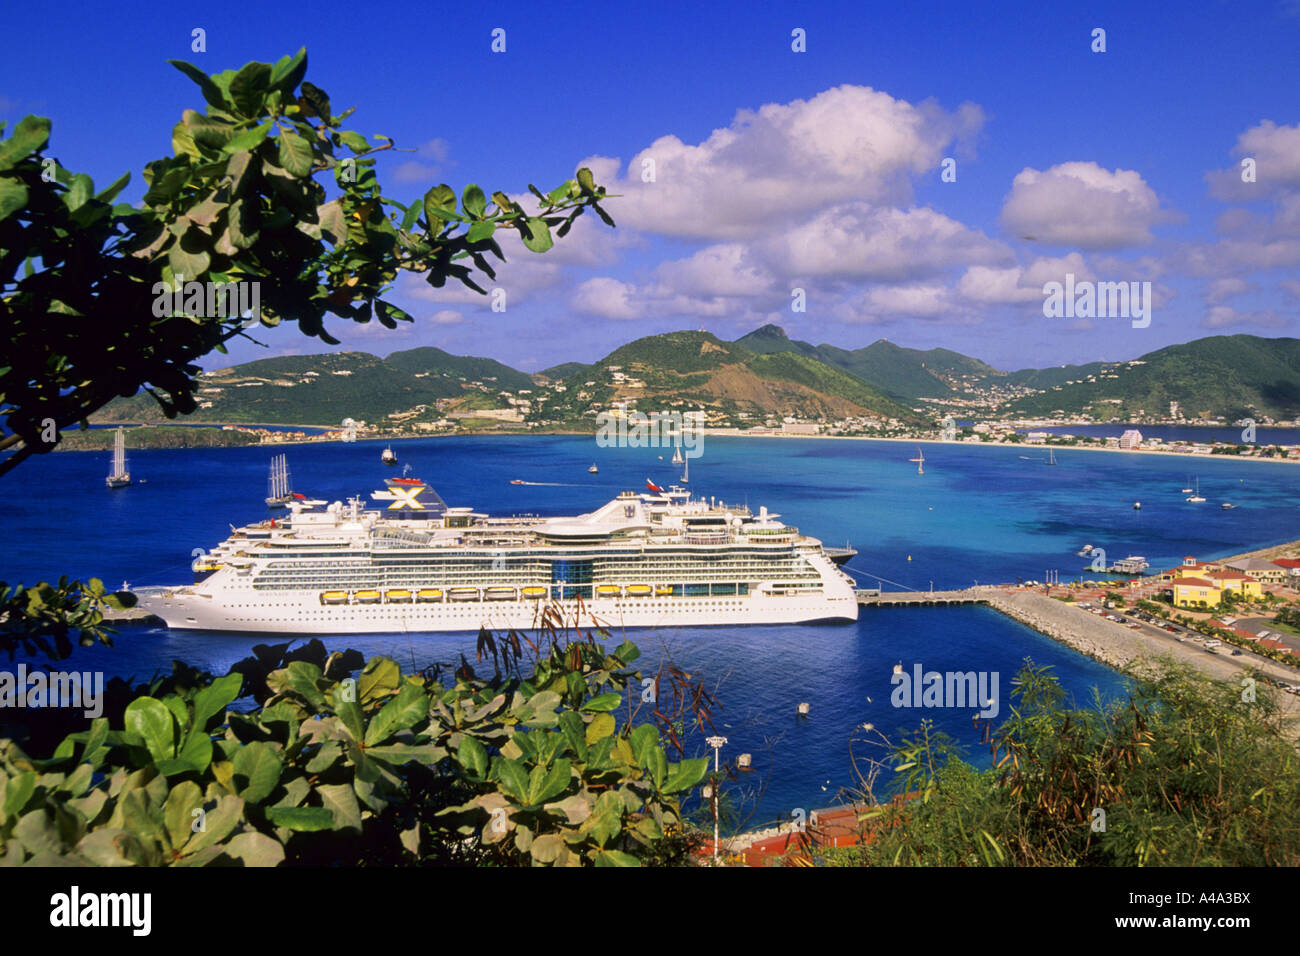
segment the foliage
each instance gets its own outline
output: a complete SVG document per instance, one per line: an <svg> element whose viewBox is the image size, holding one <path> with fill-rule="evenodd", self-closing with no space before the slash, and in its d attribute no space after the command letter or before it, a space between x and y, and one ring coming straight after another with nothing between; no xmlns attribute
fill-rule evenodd
<svg viewBox="0 0 1300 956"><path fill-rule="evenodd" d="M65 575L55 584L41 582L31 588L18 584L11 587L0 580L0 651L6 652L11 660L19 650L29 655L39 652L52 659L62 659L71 653L74 640L86 647L97 641L110 645L112 628L104 624L104 611L108 609L125 609L135 606L137 597L129 592L109 592L98 578L91 578L88 582L70 581Z"/></svg>
<svg viewBox="0 0 1300 956"><path fill-rule="evenodd" d="M210 76L188 63L171 63L200 87L206 110L186 109L172 131L172 153L145 166L143 205L113 204L130 175L96 193L91 179L47 158L51 121L28 115L0 145L0 315L5 363L0 369L0 413L10 433L0 440L0 450L19 447L0 463L1 475L34 453L50 451L48 422L60 430L83 420L113 398L147 388L169 418L196 408L196 359L241 333L246 321L238 315L208 314L202 295L190 300L188 282L258 282L262 325L295 320L303 333L337 345L324 326L327 315L364 323L374 318L389 328L411 317L382 298L401 271L420 273L436 288L453 279L482 293L474 272L495 278L488 256L505 259L494 232L514 228L530 251L545 253L588 207L613 224L598 202L606 195L585 168L546 195L530 186L540 208L533 215L499 190L489 197L475 184L459 196L443 183L409 206L382 195L373 154L394 148L387 136L367 137L343 125L352 109L336 115L326 92L306 80L306 50L273 64L257 62ZM183 309L156 298L172 288L186 292ZM323 174L333 181L335 199L315 177Z"/></svg>
<svg viewBox="0 0 1300 956"><path fill-rule="evenodd" d="M1080 709L1065 706L1064 693L1048 668L1028 665L1016 676L1010 717L989 739L995 765L981 773L959 758L925 726L884 760L901 777L900 788L920 793L920 799L878 806L871 814L874 834L864 846L828 853L831 862L870 865L1256 865L1295 866L1300 860L1300 768L1291 742L1283 735L1277 702L1261 685L1257 696L1246 701L1240 684L1218 682L1173 665L1134 676L1135 684L1127 700Z"/></svg>
<svg viewBox="0 0 1300 956"><path fill-rule="evenodd" d="M0 862L8 864L144 865L413 864L622 866L683 861L694 844L683 828L680 803L705 777L706 758L669 761L665 741L655 723L617 725L614 717L640 651L628 641L610 651L582 632L538 649L533 674L480 679L465 661L448 687L430 673L404 675L390 658L371 658L352 679L348 654L330 654L315 641L306 654L285 655L285 647L259 649L260 662L289 663L265 674L257 666L216 679L207 674L162 682L63 740L47 760L27 755L12 741L0 741ZM485 635L482 646L518 662L521 635ZM250 684L260 703L243 713L232 706Z"/></svg>

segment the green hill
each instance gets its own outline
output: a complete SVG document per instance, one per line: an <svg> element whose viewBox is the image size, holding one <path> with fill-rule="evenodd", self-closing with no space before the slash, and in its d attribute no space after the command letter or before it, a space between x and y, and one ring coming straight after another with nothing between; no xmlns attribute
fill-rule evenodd
<svg viewBox="0 0 1300 956"><path fill-rule="evenodd" d="M1154 351L1129 362L1104 363L1054 370L1028 376L1027 382L1043 383L1047 372L1074 380L1074 385L1056 381L1042 393L1020 399L1010 406L1010 412L1027 415L1047 415L1059 410L1068 415L1089 414L1096 418L1128 420L1168 414L1170 401L1177 401L1184 417L1237 418L1248 416L1290 419L1300 416L1300 339L1286 338L1269 339L1248 335L1210 337Z"/></svg>
<svg viewBox="0 0 1300 956"><path fill-rule="evenodd" d="M486 384L496 384L500 389L512 390L531 387L533 383L532 377L493 359L467 356L456 356L435 347L422 347L392 353L383 361L388 365L412 375L423 374L430 378L442 378L456 381L480 381Z"/></svg>

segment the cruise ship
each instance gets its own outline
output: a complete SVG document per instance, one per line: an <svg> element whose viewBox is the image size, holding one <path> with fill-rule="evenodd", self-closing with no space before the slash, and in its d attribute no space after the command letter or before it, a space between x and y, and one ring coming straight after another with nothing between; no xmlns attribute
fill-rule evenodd
<svg viewBox="0 0 1300 956"><path fill-rule="evenodd" d="M645 492L626 491L591 513L565 517L492 517L468 507L449 507L431 486L416 478L392 478L370 496L381 508L365 508L360 497L333 503L304 498L289 502L289 515L236 528L228 539L194 560L194 585L135 589L141 606L177 629L304 634L473 631L536 628L546 608L566 623L615 627L777 624L857 620L853 581L838 567L856 551L829 547L780 520L780 514L696 498L676 485L663 489L648 481Z"/></svg>

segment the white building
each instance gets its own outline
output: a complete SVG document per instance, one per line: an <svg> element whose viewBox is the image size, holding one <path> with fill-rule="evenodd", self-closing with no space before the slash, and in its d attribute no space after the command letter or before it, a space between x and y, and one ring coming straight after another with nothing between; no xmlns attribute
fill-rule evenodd
<svg viewBox="0 0 1300 956"><path fill-rule="evenodd" d="M1119 440L1119 447L1122 449L1132 449L1140 447L1143 441L1143 434L1138 430L1134 429L1130 429L1123 432Z"/></svg>

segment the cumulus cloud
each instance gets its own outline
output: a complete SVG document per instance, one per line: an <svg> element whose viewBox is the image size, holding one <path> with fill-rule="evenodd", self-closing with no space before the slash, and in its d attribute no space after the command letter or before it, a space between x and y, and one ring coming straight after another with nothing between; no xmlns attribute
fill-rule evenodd
<svg viewBox="0 0 1300 956"><path fill-rule="evenodd" d="M1243 160L1254 159L1254 182L1243 181L1244 170L1242 162L1223 170L1213 171L1205 175L1211 195L1223 201L1250 201L1277 194L1281 191L1300 188L1300 122L1293 126L1279 126L1270 120L1266 120L1241 133L1231 153Z"/></svg>
<svg viewBox="0 0 1300 956"><path fill-rule="evenodd" d="M853 199L892 206L910 203L912 177L934 170L954 144L963 144L981 128L985 119L979 107L967 104L950 113L932 103L912 104L868 87L845 85L824 91L809 99L739 111L727 127L717 129L701 143L689 145L674 135L663 136L631 158L624 172L617 160L596 156L583 161L612 192L623 194L614 209L621 224L669 236L714 240L753 237L769 229L776 218L803 217L826 205ZM643 181L652 167L654 181Z"/></svg>
<svg viewBox="0 0 1300 956"><path fill-rule="evenodd" d="M1251 287L1245 280L1234 277L1229 277L1210 282L1206 290L1206 301L1212 304L1219 304L1232 297L1249 291Z"/></svg>
<svg viewBox="0 0 1300 956"><path fill-rule="evenodd" d="M1243 325L1252 325L1265 328L1279 328L1289 324L1287 320L1272 310L1265 310L1250 312L1240 312L1228 306L1219 305L1210 308L1201 324L1202 327L1212 329Z"/></svg>
<svg viewBox="0 0 1300 956"><path fill-rule="evenodd" d="M1151 226L1174 219L1167 211L1161 210L1158 196L1136 171L1117 169L1111 172L1090 161L1062 163L1045 171L1026 168L1014 178L1011 191L1004 200L1001 217L1004 228L1020 236L1055 245L1073 246L1086 249L1112 249L1146 245L1152 241Z"/></svg>
<svg viewBox="0 0 1300 956"><path fill-rule="evenodd" d="M579 286L571 300L571 307L578 313L607 319L628 320L641 318L641 311L633 301L635 290L633 286L620 280L607 277L598 277L587 280Z"/></svg>
<svg viewBox="0 0 1300 956"><path fill-rule="evenodd" d="M428 320L435 325L451 325L458 324L464 321L463 314L455 310L446 309L435 312Z"/></svg>

